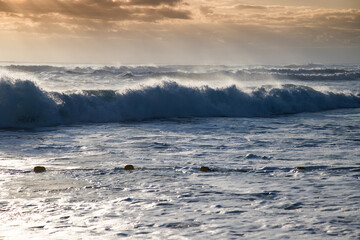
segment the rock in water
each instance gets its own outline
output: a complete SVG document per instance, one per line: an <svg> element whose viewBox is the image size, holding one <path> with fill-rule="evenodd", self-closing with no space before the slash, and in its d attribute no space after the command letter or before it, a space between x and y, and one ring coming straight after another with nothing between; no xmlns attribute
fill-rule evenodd
<svg viewBox="0 0 360 240"><path fill-rule="evenodd" d="M126 165L124 168L124 170L134 170L134 166L132 165Z"/></svg>
<svg viewBox="0 0 360 240"><path fill-rule="evenodd" d="M302 167L300 166L295 168L298 170L302 170L303 171L307 170L306 167Z"/></svg>
<svg viewBox="0 0 360 240"><path fill-rule="evenodd" d="M204 171L205 172L210 171L210 168L205 166L201 166L200 169L200 171Z"/></svg>
<svg viewBox="0 0 360 240"><path fill-rule="evenodd" d="M46 171L46 168L42 166L35 166L34 168L34 172L37 173L41 173Z"/></svg>

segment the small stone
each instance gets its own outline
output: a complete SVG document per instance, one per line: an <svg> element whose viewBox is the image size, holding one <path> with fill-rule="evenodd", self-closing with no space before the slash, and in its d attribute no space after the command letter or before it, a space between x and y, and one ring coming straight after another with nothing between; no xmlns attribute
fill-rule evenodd
<svg viewBox="0 0 360 240"><path fill-rule="evenodd" d="M247 159L252 159L261 158L259 156L251 153L248 154L244 157Z"/></svg>
<svg viewBox="0 0 360 240"><path fill-rule="evenodd" d="M134 170L134 166L132 165L126 165L124 168L124 170Z"/></svg>
<svg viewBox="0 0 360 240"><path fill-rule="evenodd" d="M297 170L302 170L303 171L307 170L306 167L296 167Z"/></svg>
<svg viewBox="0 0 360 240"><path fill-rule="evenodd" d="M206 172L211 170L210 169L210 168L205 166L201 166L199 170L202 171Z"/></svg>
<svg viewBox="0 0 360 240"><path fill-rule="evenodd" d="M34 168L34 172L37 173L42 173L46 171L46 168L42 166L35 166Z"/></svg>

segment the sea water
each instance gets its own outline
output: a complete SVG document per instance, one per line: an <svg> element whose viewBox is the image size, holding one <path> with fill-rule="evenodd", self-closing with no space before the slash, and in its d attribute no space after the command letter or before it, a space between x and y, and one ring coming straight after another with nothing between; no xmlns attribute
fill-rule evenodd
<svg viewBox="0 0 360 240"><path fill-rule="evenodd" d="M353 65L225 66L144 66L51 64L10 64L2 63L0 71L0 239L243 239L360 239L360 65ZM33 173L34 166L44 166L48 170L43 173ZM130 171L122 169L129 163L136 168ZM200 171L200 166L207 166L211 171Z"/></svg>

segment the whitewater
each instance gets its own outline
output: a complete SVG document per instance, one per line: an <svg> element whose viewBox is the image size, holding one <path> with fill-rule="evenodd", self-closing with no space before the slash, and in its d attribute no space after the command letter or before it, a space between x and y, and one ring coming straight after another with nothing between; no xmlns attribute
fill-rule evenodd
<svg viewBox="0 0 360 240"><path fill-rule="evenodd" d="M322 65L318 64L275 66L269 65L234 66L216 65L203 66L59 64L0 63L0 231L0 239L120 239L310 239L360 239L360 183L360 65ZM36 173L32 170L36 166L46 166L46 173ZM125 171L124 165L132 164L135 170ZM202 166L208 167L210 171L199 171Z"/></svg>

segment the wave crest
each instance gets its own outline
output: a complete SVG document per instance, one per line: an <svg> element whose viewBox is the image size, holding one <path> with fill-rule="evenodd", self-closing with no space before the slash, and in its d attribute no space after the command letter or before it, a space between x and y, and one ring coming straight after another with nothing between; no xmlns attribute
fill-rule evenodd
<svg viewBox="0 0 360 240"><path fill-rule="evenodd" d="M233 85L225 88L212 88L207 86L199 87L189 87L180 85L175 82L164 82L158 85L145 87L138 89L129 89L123 92L108 90L91 90L74 93L46 92L30 81L13 80L4 78L0 82L0 128L18 128L44 126L75 123L90 123L136 121L164 118L185 117L267 117L305 112L312 112L342 108L360 108L360 95L318 91L309 87L294 85L284 85L278 88L262 87L246 92Z"/></svg>
<svg viewBox="0 0 360 240"><path fill-rule="evenodd" d="M263 80L269 79L290 80L307 81L350 80L360 80L360 68L358 65L350 66L331 66L310 64L308 65L269 66L253 66L249 67L233 66L167 66L89 66L63 66L41 65L12 65L2 67L11 71L16 71L32 73L50 73L54 75L85 76L101 76L116 77L122 79L136 79L161 78L191 79L194 80L220 79L225 76L234 79Z"/></svg>

